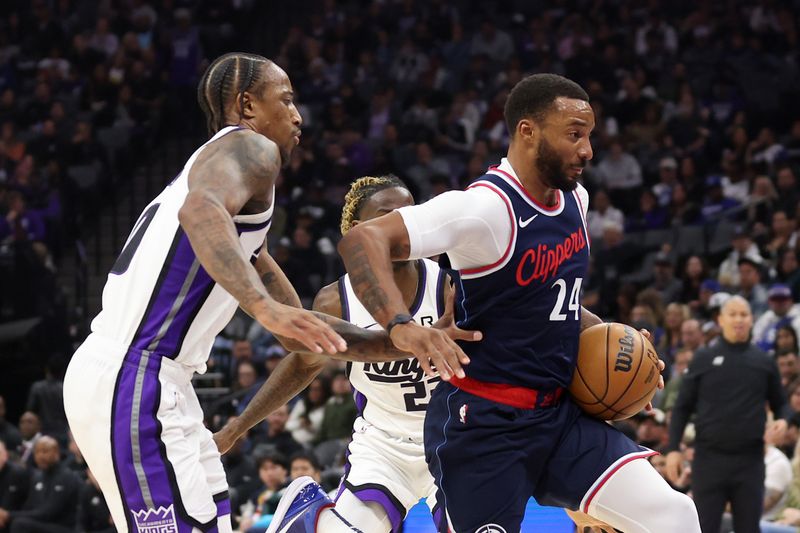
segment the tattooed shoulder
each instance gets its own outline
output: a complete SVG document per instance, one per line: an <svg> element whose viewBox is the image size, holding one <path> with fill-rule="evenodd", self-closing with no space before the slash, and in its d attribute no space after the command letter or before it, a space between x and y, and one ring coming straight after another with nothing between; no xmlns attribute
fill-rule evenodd
<svg viewBox="0 0 800 533"><path fill-rule="evenodd" d="M232 132L229 147L229 157L233 159L238 167L243 183L252 190L255 197L270 193L281 167L281 156L275 143L262 135L246 130Z"/></svg>

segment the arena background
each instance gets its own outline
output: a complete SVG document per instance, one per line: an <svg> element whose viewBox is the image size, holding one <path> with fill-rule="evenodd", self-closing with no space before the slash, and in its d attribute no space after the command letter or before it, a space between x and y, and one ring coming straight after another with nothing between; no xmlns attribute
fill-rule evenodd
<svg viewBox="0 0 800 533"><path fill-rule="evenodd" d="M63 457L78 474L84 474L70 446L60 398L60 377L75 347L85 338L107 273L143 206L178 172L188 155L208 137L195 95L197 81L210 60L227 51L247 51L271 57L289 73L304 121L302 142L280 179L269 248L308 306L317 290L343 273L335 248L343 196L354 177L393 172L406 181L419 202L447 189L462 187L498 161L509 143L501 111L509 88L529 72L558 72L582 84L590 94L598 122L593 138L595 157L583 176L591 195L589 223L594 257L582 303L605 319L629 323L652 330L670 382L685 366L697 342L710 342L717 333L712 317L723 293L745 295L759 319L779 296L800 297L797 239L800 148L798 0L707 1L513 0L256 1L252 0L6 0L0 10L0 369L0 438L9 443L24 411L36 413L43 433L56 436L64 446ZM284 352L271 336L239 314L216 342L208 374L195 380L211 428L217 428L243 407ZM336 394L309 408L333 411L321 452L340 451L350 433L351 400ZM548 514L530 513L524 531L570 531L560 511ZM642 442L663 446L664 421L634 422L625 427ZM266 422L251 435L245 447L248 462L272 449ZM322 475L329 487L335 484L341 461L332 453ZM766 351L798 351L795 345L763 339ZM668 415L675 385L657 399ZM341 369L332 364L321 388L325 391ZM26 442L11 451L16 460L25 455ZM787 390L792 390L794 374L783 375ZM430 520L416 509L413 524ZM791 458L794 441L780 444ZM421 525L408 525L406 531L430 531ZM322 443L315 436L307 445L317 450ZM800 404L783 413L791 421ZM793 306L788 325L800 314Z"/></svg>

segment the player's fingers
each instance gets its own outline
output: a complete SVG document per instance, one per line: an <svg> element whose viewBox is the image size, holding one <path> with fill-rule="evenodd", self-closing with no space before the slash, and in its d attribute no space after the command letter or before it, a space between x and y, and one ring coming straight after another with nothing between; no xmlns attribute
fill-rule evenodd
<svg viewBox="0 0 800 533"><path fill-rule="evenodd" d="M665 385L665 384L663 376L659 376L659 380L658 385L657 384L658 389L664 389Z"/></svg>
<svg viewBox="0 0 800 533"><path fill-rule="evenodd" d="M651 338L651 334L649 331L649 330L642 328L644 329L640 329L640 332L643 336L649 340L653 340Z"/></svg>
<svg viewBox="0 0 800 533"><path fill-rule="evenodd" d="M658 361L658 367L660 372L662 372L664 371L666 366L664 361L660 359Z"/></svg>
<svg viewBox="0 0 800 533"><path fill-rule="evenodd" d="M347 346L345 341L327 324L312 315L310 315L306 324L305 330L324 350L330 354L334 354L340 351L346 350Z"/></svg>
<svg viewBox="0 0 800 533"><path fill-rule="evenodd" d="M465 358L469 361L468 357L463 352L460 347L447 337L445 337L439 350L443 357L443 361L447 364L450 373L460 378L466 377L461 365L461 361L462 357Z"/></svg>
<svg viewBox="0 0 800 533"><path fill-rule="evenodd" d="M444 330L448 337L452 340L462 340L472 342L478 341L482 340L482 333L478 331L470 330L464 330L457 327L451 327Z"/></svg>
<svg viewBox="0 0 800 533"><path fill-rule="evenodd" d="M430 361L427 355L415 355L422 369L426 375L431 376L435 373L431 370Z"/></svg>

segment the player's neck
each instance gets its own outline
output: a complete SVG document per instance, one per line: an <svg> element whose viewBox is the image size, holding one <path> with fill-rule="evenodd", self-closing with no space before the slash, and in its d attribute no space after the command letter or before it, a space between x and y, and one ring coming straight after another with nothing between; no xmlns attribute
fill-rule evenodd
<svg viewBox="0 0 800 533"><path fill-rule="evenodd" d="M419 275L417 261L406 261L393 264L393 272L395 282L403 295L404 301L409 307L413 302L417 291L417 287L419 280Z"/></svg>
<svg viewBox="0 0 800 533"><path fill-rule="evenodd" d="M513 145L509 149L507 156L508 161L512 167L517 177L523 186L530 195L539 202L544 205L551 205L555 203L556 195L556 190L545 185L533 160L520 150L516 150Z"/></svg>

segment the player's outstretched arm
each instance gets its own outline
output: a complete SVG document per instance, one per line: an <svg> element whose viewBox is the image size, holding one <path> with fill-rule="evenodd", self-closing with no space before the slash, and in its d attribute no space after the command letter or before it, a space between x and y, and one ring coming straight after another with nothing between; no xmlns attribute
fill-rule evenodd
<svg viewBox="0 0 800 533"><path fill-rule="evenodd" d="M241 247L232 217L240 212L248 202L260 199L269 200L280 166L280 156L277 146L265 137L246 130L230 133L211 144L201 153L189 176L189 191L179 213L180 224L185 232L199 261L211 277L237 299L241 307L272 333L299 340L304 346L316 353L324 351L332 353L346 348L345 341L327 325L307 311L282 304L271 297L250 262L248 254Z"/></svg>
<svg viewBox="0 0 800 533"><path fill-rule="evenodd" d="M213 436L221 455L225 453L234 445L236 441L247 433L250 429L263 420L271 413L287 402L311 383L324 367L326 358L320 354L307 354L292 352L285 357L272 372L265 383L261 386L240 416L233 418L227 422L225 426Z"/></svg>
<svg viewBox="0 0 800 533"><path fill-rule="evenodd" d="M396 324L389 332L392 341L396 347L414 354L427 374L432 375L432 363L436 368L443 380L449 380L452 376L465 377L461 365L469 362L468 356L443 331L423 327L408 321L408 309L394 280L392 269L392 260L405 260L409 258L410 246L408 234L400 214L393 212L378 218L362 222L348 231L338 245L338 249L343 259L356 295L370 313L385 329L389 329L390 322Z"/></svg>
<svg viewBox="0 0 800 533"><path fill-rule="evenodd" d="M413 354L397 349L383 330L366 330L341 319L341 304L337 285L334 283L323 288L316 297L313 306L315 316L332 327L347 343L347 349L330 355L334 358L348 361L365 362L383 362L408 358ZM256 267L270 295L278 301L287 305L300 307L300 300L284 273L266 251L261 251L256 263ZM449 338L468 341L477 340L474 332L458 329L452 322L438 326ZM287 350L305 353L312 353L297 340L282 337L278 335L278 339Z"/></svg>

